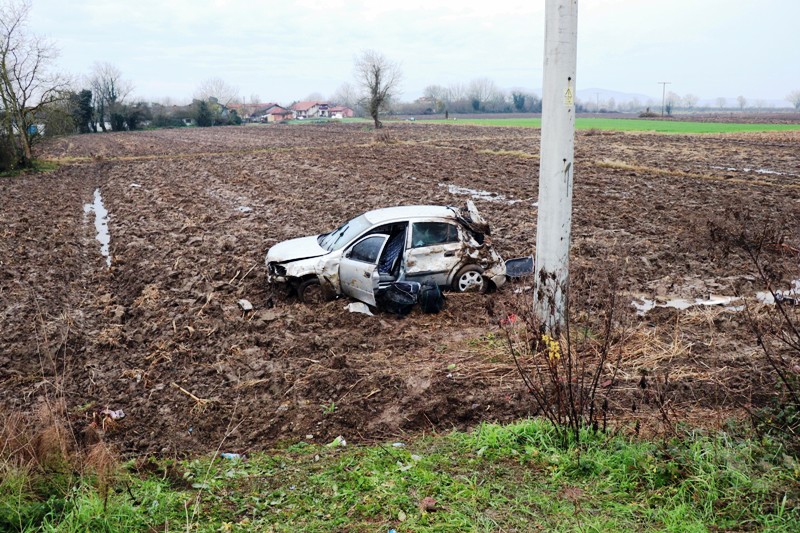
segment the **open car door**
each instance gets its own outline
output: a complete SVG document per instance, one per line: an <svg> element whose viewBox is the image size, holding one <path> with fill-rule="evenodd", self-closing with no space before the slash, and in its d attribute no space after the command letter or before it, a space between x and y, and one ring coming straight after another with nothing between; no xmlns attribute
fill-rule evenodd
<svg viewBox="0 0 800 533"><path fill-rule="evenodd" d="M380 279L378 268L378 262L389 235L377 234L365 237L346 250L340 262L339 269L340 286L343 293L349 296L372 306L376 306L375 292L378 288Z"/></svg>

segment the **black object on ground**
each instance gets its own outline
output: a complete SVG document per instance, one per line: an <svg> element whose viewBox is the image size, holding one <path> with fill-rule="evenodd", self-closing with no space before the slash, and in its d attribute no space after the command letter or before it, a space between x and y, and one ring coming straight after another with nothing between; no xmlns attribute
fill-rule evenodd
<svg viewBox="0 0 800 533"><path fill-rule="evenodd" d="M400 316L407 315L418 301L421 288L420 282L412 282L400 281L391 284L376 294L376 303L379 308L387 312L395 314Z"/></svg>
<svg viewBox="0 0 800 533"><path fill-rule="evenodd" d="M443 308L445 303L445 298L439 286L434 283L424 283L421 288L419 299L420 306L423 312L435 314L440 312Z"/></svg>
<svg viewBox="0 0 800 533"><path fill-rule="evenodd" d="M511 278L518 278L528 276L534 274L534 260L532 256L528 256L524 257L510 259L506 261L506 275Z"/></svg>

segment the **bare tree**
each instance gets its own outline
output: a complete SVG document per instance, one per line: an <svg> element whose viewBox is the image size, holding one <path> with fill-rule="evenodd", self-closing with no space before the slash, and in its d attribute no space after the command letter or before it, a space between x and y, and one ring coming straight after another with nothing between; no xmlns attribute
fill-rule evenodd
<svg viewBox="0 0 800 533"><path fill-rule="evenodd" d="M745 111L744 110L747 105L747 100L744 96L740 95L737 98L737 102L741 111Z"/></svg>
<svg viewBox="0 0 800 533"><path fill-rule="evenodd" d="M477 111L484 108L486 103L493 100L496 100L499 96L501 94L496 85L492 80L486 77L483 77L472 80L469 85L468 95L472 102L473 109Z"/></svg>
<svg viewBox="0 0 800 533"><path fill-rule="evenodd" d="M446 100L449 98L449 94L447 88L443 87L442 85L427 85L423 91L423 96L435 100Z"/></svg>
<svg viewBox="0 0 800 533"><path fill-rule="evenodd" d="M429 100L433 103L433 108L436 113L441 113L447 111L449 100L449 93L448 89L440 85L428 85L423 91L423 97Z"/></svg>
<svg viewBox="0 0 800 533"><path fill-rule="evenodd" d="M7 143L9 167L30 166L33 162L32 147L39 133L35 125L42 117L42 113L49 105L67 98L67 80L49 71L49 65L57 55L56 49L48 41L27 32L27 21L31 7L28 1L11 0L0 2L0 107L0 119L2 123L0 134L0 142Z"/></svg>
<svg viewBox="0 0 800 533"><path fill-rule="evenodd" d="M666 103L665 101L667 115L672 115L673 110L679 106L681 102L681 97L676 93L672 91L669 91L666 96Z"/></svg>
<svg viewBox="0 0 800 533"><path fill-rule="evenodd" d="M724 109L727 104L727 99L724 97L718 97L716 100L717 105L720 109Z"/></svg>
<svg viewBox="0 0 800 533"><path fill-rule="evenodd" d="M800 110L800 90L795 90L786 95L786 100L790 102L796 108L794 109Z"/></svg>
<svg viewBox="0 0 800 533"><path fill-rule="evenodd" d="M699 98L695 95L690 93L683 96L683 104L686 109L690 110L696 106L699 100Z"/></svg>
<svg viewBox="0 0 800 533"><path fill-rule="evenodd" d="M358 105L359 96L357 91L352 84L346 82L341 84L331 97L332 103L350 108L351 109L356 109Z"/></svg>
<svg viewBox="0 0 800 533"><path fill-rule="evenodd" d="M206 102L206 106L211 115L211 125L223 123L227 120L225 117L227 106L239 100L239 93L238 88L230 85L219 77L212 77L205 80L199 85L194 94L194 99L202 102Z"/></svg>
<svg viewBox="0 0 800 533"><path fill-rule="evenodd" d="M375 128L382 128L382 123L379 119L380 111L385 110L391 100L397 93L402 76L399 65L389 60L379 52L372 50L365 50L356 58L354 74L357 82L363 91L362 102L374 122Z"/></svg>
<svg viewBox="0 0 800 533"><path fill-rule="evenodd" d="M230 85L219 77L212 77L206 79L200 83L194 94L194 99L208 101L213 97L221 106L226 106L231 103L239 97L239 92L238 88Z"/></svg>
<svg viewBox="0 0 800 533"><path fill-rule="evenodd" d="M106 124L106 118L113 124L112 115L119 113L120 107L124 102L125 98L133 91L133 85L130 81L123 79L121 71L115 66L106 62L96 62L93 67L90 82L95 101L95 106L98 116L98 122L103 132L107 131Z"/></svg>
<svg viewBox="0 0 800 533"><path fill-rule="evenodd" d="M466 99L468 95L468 90L466 86L462 83L452 83L448 88L448 101L453 102Z"/></svg>

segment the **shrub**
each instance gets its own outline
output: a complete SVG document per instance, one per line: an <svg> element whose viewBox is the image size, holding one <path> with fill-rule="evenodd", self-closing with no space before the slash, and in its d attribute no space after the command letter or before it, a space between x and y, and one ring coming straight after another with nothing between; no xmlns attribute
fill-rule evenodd
<svg viewBox="0 0 800 533"><path fill-rule="evenodd" d="M580 443L583 430L606 431L610 395L614 388L622 352L622 343L619 325L615 320L616 308L616 275L612 274L607 277L592 281L584 279L579 282L584 288L581 300L585 309L578 311L568 302L564 325L549 329L534 312L532 302L522 301L517 303L515 312L508 313L501 323L505 328L509 350L539 415L544 417L552 423L563 446Z"/></svg>

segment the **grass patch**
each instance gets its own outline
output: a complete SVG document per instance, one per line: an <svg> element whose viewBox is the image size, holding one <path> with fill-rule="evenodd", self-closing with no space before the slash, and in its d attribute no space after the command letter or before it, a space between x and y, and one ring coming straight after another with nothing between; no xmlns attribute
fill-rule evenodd
<svg viewBox="0 0 800 533"><path fill-rule="evenodd" d="M729 133L783 131L800 131L800 124L757 124L696 122L682 121L609 118L576 118L576 130L628 131L634 131L668 133ZM464 119L460 118L456 121L422 121L420 122L441 123L453 125L467 124L472 125L514 127L541 128L541 118L523 118L493 119L471 118Z"/></svg>
<svg viewBox="0 0 800 533"><path fill-rule="evenodd" d="M517 150L499 150L484 149L476 151L477 153L493 155L509 156L516 157L524 159L539 159L539 155Z"/></svg>
<svg viewBox="0 0 800 533"><path fill-rule="evenodd" d="M623 161L604 159L604 160L591 162L597 167L604 168L657 175L670 176L675 176L693 179L698 179L731 183L744 184L750 186L763 186L793 189L800 188L800 185L793 183L785 183L777 181L769 181L762 179L732 178L727 176L695 173L688 172L680 170L651 167L631 164Z"/></svg>
<svg viewBox="0 0 800 533"><path fill-rule="evenodd" d="M562 448L551 425L535 419L504 426L485 424L471 432L422 437L396 445L330 447L298 443L279 451L253 454L243 460L201 458L182 462L149 460L150 467L127 465L128 474L109 495L107 506L91 483L80 484L61 499L38 501L26 488L25 476L4 476L0 489L0 508L13 529L24 531L76 531L153 530L242 531L428 531L565 530L704 531L715 528L796 531L800 528L800 465L772 443L720 435L687 434L682 441L652 442L587 434L582 447Z"/></svg>
<svg viewBox="0 0 800 533"><path fill-rule="evenodd" d="M26 174L35 173L48 173L53 172L61 166L60 162L50 159L38 159L33 162L33 167L27 168L16 169L8 171L0 172L0 178L7 177L14 177Z"/></svg>

